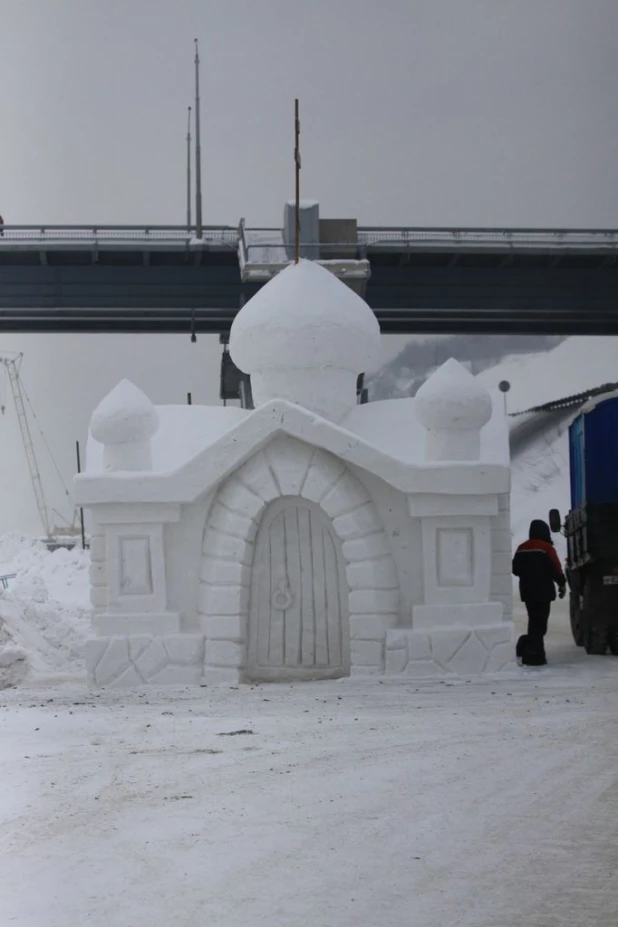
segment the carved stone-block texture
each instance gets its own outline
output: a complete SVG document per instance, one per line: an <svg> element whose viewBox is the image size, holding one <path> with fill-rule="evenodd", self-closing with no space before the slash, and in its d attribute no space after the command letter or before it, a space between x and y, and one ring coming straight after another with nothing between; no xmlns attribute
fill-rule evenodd
<svg viewBox="0 0 618 927"><path fill-rule="evenodd" d="M86 644L86 663L89 685L96 687L141 686L145 684L176 685L199 684L203 674L204 648L204 636L200 634L185 634L159 636L145 635L120 635L107 638L90 638Z"/></svg>
<svg viewBox="0 0 618 927"><path fill-rule="evenodd" d="M388 675L401 675L419 677L454 675L468 677L489 673L496 673L515 666L514 630L511 622L506 621L490 626L472 627L461 626L431 630L396 629L386 631L386 653L385 670Z"/></svg>

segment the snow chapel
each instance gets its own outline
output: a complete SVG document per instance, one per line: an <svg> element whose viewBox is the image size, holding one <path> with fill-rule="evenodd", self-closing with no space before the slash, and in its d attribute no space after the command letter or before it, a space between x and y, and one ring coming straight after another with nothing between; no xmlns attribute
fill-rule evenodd
<svg viewBox="0 0 618 927"><path fill-rule="evenodd" d="M375 314L362 299L324 267L304 260L275 276L239 312L230 331L230 351L235 364L250 376L255 408L187 405L155 407L135 385L124 379L92 413L85 472L75 478L76 503L88 509L91 522L91 568L92 632L86 648L87 677L92 686L208 685L287 680L314 680L364 674L414 677L468 675L499 671L514 661L509 507L510 471L508 429L502 396L491 394L454 359L432 374L414 398L357 404L357 375L376 368L381 335Z"/></svg>

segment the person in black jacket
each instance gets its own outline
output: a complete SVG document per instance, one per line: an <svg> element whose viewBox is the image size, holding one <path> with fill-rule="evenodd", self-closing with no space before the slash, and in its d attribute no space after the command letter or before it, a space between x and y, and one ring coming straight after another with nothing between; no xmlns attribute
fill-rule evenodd
<svg viewBox="0 0 618 927"><path fill-rule="evenodd" d="M528 633L518 641L518 656L529 665L541 665L547 663L544 646L544 639L547 629L551 606L551 602L555 600L557 585L559 597L563 598L566 592L566 580L557 554L552 542L549 526L543 520L533 520L530 525L529 539L518 547L513 560L512 571L519 579L520 595L528 614Z"/></svg>

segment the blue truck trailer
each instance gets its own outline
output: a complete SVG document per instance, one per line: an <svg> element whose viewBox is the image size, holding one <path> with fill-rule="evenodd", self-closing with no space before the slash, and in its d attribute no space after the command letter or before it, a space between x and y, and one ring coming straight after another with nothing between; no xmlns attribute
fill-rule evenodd
<svg viewBox="0 0 618 927"><path fill-rule="evenodd" d="M608 650L618 656L618 391L595 398L584 405L569 429L571 508L562 525L559 510L549 512L551 531L562 531L567 541L567 576L570 592L570 617L572 634L576 644L585 647L588 654L603 654Z"/></svg>

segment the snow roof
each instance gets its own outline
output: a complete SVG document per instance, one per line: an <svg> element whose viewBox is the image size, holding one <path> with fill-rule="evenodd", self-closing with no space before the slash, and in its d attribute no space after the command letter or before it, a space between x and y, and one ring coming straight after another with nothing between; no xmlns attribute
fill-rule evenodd
<svg viewBox="0 0 618 927"><path fill-rule="evenodd" d="M361 437L370 444L383 450L394 457L406 460L417 465L422 464L425 437L424 429L418 421L414 411L415 399L411 398L378 401L356 406L341 425ZM501 394L495 392L491 394L493 410L492 417L481 430L481 462L509 467L508 437L508 424L503 413L504 401Z"/></svg>
<svg viewBox="0 0 618 927"><path fill-rule="evenodd" d="M171 472L181 467L189 460L214 443L251 413L236 406L165 405L156 407L159 419L159 427L152 440L151 447L153 472ZM89 435L87 446L86 474L103 474L103 445Z"/></svg>
<svg viewBox="0 0 618 927"><path fill-rule="evenodd" d="M493 416L481 432L481 457L479 461L434 463L424 461L425 431L415 416L413 399L393 400L356 406L341 424L337 425L297 405L281 400L275 400L251 412L233 407L165 406L157 408L161 425L152 442L152 472L103 472L103 446L89 438L86 472L74 482L77 504L93 504L110 500L110 480L115 482L114 501L152 502L162 500L185 503L193 501L219 483L277 435L283 433L329 452L353 465L372 473L404 492L479 493L479 477L485 492L506 492L509 484L508 434L501 395L493 398Z"/></svg>

